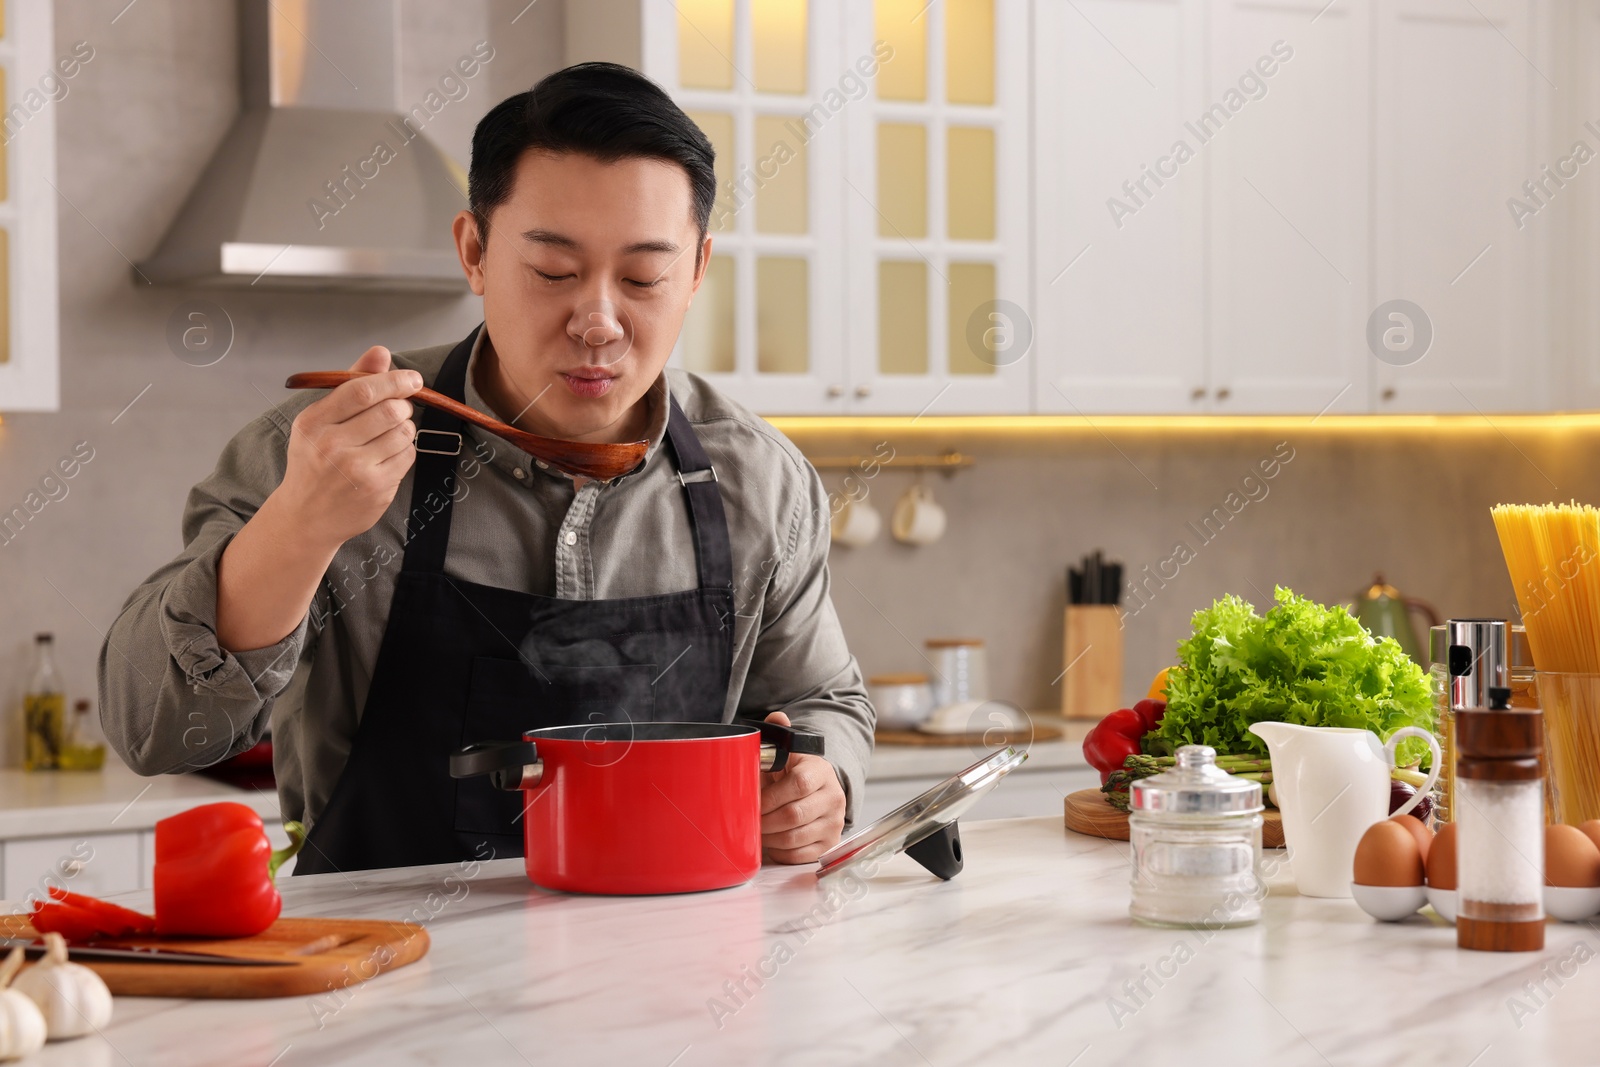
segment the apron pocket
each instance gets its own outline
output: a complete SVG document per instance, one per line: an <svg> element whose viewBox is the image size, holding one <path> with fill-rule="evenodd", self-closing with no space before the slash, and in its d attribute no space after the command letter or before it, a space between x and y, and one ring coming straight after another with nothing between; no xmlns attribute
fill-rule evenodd
<svg viewBox="0 0 1600 1067"><path fill-rule="evenodd" d="M653 721L655 704L652 682L660 671L654 664L636 664L574 667L540 664L537 676L523 661L479 657L474 659L460 743L518 739L524 731L553 726ZM474 834L518 834L524 794L494 789L485 777L456 780L456 830Z"/></svg>

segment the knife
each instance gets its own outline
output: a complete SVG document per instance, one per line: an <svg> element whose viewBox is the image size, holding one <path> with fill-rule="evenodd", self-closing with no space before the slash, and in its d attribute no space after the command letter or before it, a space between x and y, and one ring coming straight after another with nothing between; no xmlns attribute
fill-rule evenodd
<svg viewBox="0 0 1600 1067"><path fill-rule="evenodd" d="M70 958L74 960L132 961L241 966L276 966L287 965L292 961L244 958L157 948L121 948L91 946L69 946ZM20 938L0 937L0 949L23 948L28 956L42 956L47 948L42 944Z"/></svg>

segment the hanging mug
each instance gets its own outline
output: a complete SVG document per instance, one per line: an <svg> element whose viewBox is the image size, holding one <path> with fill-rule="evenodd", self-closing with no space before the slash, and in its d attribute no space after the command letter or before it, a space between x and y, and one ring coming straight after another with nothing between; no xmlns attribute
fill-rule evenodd
<svg viewBox="0 0 1600 1067"><path fill-rule="evenodd" d="M833 542L856 548L863 547L877 538L882 524L881 516L867 501L864 494L859 498L844 497L830 522Z"/></svg>
<svg viewBox="0 0 1600 1067"><path fill-rule="evenodd" d="M934 501L931 490L919 482L910 487L898 502L892 516L891 531L896 540L909 545L922 546L934 543L944 534L947 522L945 510Z"/></svg>

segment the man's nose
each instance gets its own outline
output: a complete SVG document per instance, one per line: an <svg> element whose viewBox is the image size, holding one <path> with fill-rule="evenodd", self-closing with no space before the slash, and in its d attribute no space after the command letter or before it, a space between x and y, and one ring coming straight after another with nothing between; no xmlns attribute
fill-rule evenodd
<svg viewBox="0 0 1600 1067"><path fill-rule="evenodd" d="M568 324L568 334L589 348L599 348L625 339L628 335L625 314L610 298L599 296L583 300L574 308Z"/></svg>

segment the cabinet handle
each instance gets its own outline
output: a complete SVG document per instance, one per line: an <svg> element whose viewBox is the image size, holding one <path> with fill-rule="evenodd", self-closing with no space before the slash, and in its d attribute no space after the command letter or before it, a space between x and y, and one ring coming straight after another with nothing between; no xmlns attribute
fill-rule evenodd
<svg viewBox="0 0 1600 1067"><path fill-rule="evenodd" d="M1207 390L1202 387L1195 387L1191 393L1191 399L1195 401L1203 400L1207 394Z"/></svg>
<svg viewBox="0 0 1600 1067"><path fill-rule="evenodd" d="M843 387L837 384L830 384L826 389L826 396L831 399L835 399L841 397L844 392Z"/></svg>
<svg viewBox="0 0 1600 1067"><path fill-rule="evenodd" d="M863 384L857 386L854 391L854 395L858 398L865 398L870 396L871 390L869 385Z"/></svg>
<svg viewBox="0 0 1600 1067"><path fill-rule="evenodd" d="M1381 397L1383 401L1391 401L1397 396L1395 388L1391 387L1388 387L1382 390Z"/></svg>
<svg viewBox="0 0 1600 1067"><path fill-rule="evenodd" d="M1231 395L1231 390L1225 386L1216 391L1216 398L1219 400L1227 400Z"/></svg>

